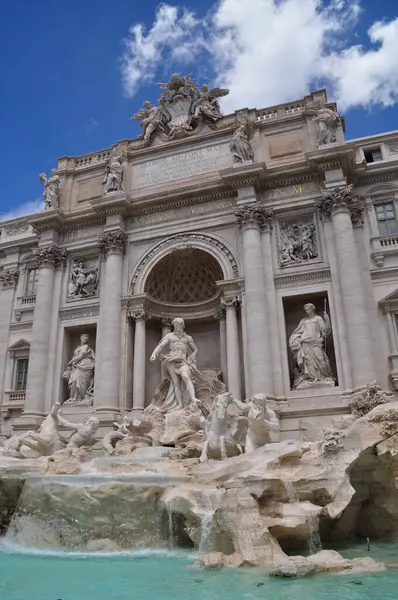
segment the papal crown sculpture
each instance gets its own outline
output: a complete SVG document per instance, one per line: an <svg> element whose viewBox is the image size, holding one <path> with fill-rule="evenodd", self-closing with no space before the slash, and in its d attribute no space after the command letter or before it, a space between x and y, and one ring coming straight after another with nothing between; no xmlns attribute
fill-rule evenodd
<svg viewBox="0 0 398 600"><path fill-rule="evenodd" d="M132 118L139 121L142 129L142 136L145 141L150 141L152 136L157 133L172 139L185 136L194 131L205 121L211 126L222 117L218 98L229 94L229 90L216 87L210 90L205 83L200 90L196 81L192 80L192 74L181 76L175 72L167 83L158 83L162 90L157 106L153 106L149 101L144 101L144 108L140 109Z"/></svg>

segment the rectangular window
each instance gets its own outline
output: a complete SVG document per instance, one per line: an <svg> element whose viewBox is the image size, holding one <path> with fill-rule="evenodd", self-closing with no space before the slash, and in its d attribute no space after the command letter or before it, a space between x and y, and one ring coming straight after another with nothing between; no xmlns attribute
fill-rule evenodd
<svg viewBox="0 0 398 600"><path fill-rule="evenodd" d="M36 287L38 279L38 269L36 268L30 268L27 272L25 287L25 296L32 296L36 294Z"/></svg>
<svg viewBox="0 0 398 600"><path fill-rule="evenodd" d="M17 359L16 364L15 387L15 391L26 391L27 380L28 368L29 361L28 357L23 359Z"/></svg>
<svg viewBox="0 0 398 600"><path fill-rule="evenodd" d="M398 234L398 224L394 204L393 202L382 204L375 205L375 209L378 222L379 230L380 235L386 236L390 235L394 235Z"/></svg>
<svg viewBox="0 0 398 600"><path fill-rule="evenodd" d="M380 146L376 148L364 150L364 154L366 162L367 163L372 163L377 162L382 160L382 155Z"/></svg>

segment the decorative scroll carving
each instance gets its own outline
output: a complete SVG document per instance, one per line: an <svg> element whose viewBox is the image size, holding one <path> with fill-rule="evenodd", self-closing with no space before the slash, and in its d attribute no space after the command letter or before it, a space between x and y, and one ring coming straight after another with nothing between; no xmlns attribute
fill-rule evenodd
<svg viewBox="0 0 398 600"><path fill-rule="evenodd" d="M127 240L127 236L125 232L121 230L116 231L108 232L103 235L99 236L98 246L101 257L105 260L109 253L113 253L124 254L125 252Z"/></svg>
<svg viewBox="0 0 398 600"><path fill-rule="evenodd" d="M40 248L33 251L33 253L37 260L39 264L39 268L46 266L51 266L56 268L62 265L63 267L66 263L66 257L67 255L66 250L60 250L56 245L51 245L44 248Z"/></svg>
<svg viewBox="0 0 398 600"><path fill-rule="evenodd" d="M319 254L315 224L312 219L308 218L293 222L285 222L280 227L280 232L278 248L279 260L280 266L291 266L310 261L318 258Z"/></svg>
<svg viewBox="0 0 398 600"><path fill-rule="evenodd" d="M272 211L267 210L262 206L258 203L254 204L245 206L235 211L235 215L237 219L238 224L245 226L253 226L257 227L261 229L266 229L270 226L270 222L273 214Z"/></svg>
<svg viewBox="0 0 398 600"><path fill-rule="evenodd" d="M19 270L17 269L11 269L7 270L3 270L0 274L0 284L2 289L6 289L16 287L19 277Z"/></svg>
<svg viewBox="0 0 398 600"><path fill-rule="evenodd" d="M323 191L323 197L316 204L322 214L329 217L338 209L346 209L350 212L353 223L357 224L362 222L362 213L365 207L365 204L363 200L357 197L352 197L352 185L341 188L336 188L333 190L327 190Z"/></svg>

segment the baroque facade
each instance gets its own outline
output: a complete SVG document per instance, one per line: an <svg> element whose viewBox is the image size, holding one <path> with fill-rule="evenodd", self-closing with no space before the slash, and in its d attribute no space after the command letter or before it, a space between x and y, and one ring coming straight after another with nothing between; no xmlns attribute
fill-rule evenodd
<svg viewBox="0 0 398 600"><path fill-rule="evenodd" d="M63 412L74 421L94 414L102 427L109 427L117 416L131 410L138 415L149 405L164 374L161 362L149 360L160 339L170 331L173 318L182 317L198 348L197 368L216 374L238 401L258 393L265 393L280 418L282 438L302 437L301 419L310 419L322 425L347 412L352 391L376 379L383 388L398 391L398 134L394 132L350 141L344 139L344 120L322 90L289 104L258 110L242 110L222 117L217 99L229 90L197 88L190 78L175 76L165 85L157 108L148 103L133 117L140 120L144 135L87 156L61 158L49 177L40 174L44 187L42 212L0 223L0 438L36 427L56 401L63 404Z"/></svg>

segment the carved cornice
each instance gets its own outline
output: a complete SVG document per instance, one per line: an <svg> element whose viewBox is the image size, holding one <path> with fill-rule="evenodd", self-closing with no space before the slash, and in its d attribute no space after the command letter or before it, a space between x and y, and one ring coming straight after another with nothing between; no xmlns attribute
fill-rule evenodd
<svg viewBox="0 0 398 600"><path fill-rule="evenodd" d="M349 212L354 223L357 224L362 222L362 215L365 205L364 201L357 197L352 197L352 185L347 186L342 188L338 187L333 190L327 190L323 191L322 198L316 202L316 206L324 216L328 217L332 216L338 211L344 210Z"/></svg>
<svg viewBox="0 0 398 600"><path fill-rule="evenodd" d="M46 267L50 267L57 268L60 266L65 266L67 254L66 250L60 250L56 245L50 245L50 246L39 248L33 251L33 255L37 258L39 268Z"/></svg>
<svg viewBox="0 0 398 600"><path fill-rule="evenodd" d="M9 270L4 270L0 272L0 283L1 289L6 289L15 288L18 282L19 276L19 269L7 269Z"/></svg>
<svg viewBox="0 0 398 600"><path fill-rule="evenodd" d="M235 211L234 215L235 214L238 224L244 227L254 227L258 228L262 230L266 230L270 228L270 222L273 216L273 211L268 210L266 209L258 203L244 206L243 207Z"/></svg>
<svg viewBox="0 0 398 600"><path fill-rule="evenodd" d="M388 269L377 270L371 271L370 274L372 280L389 279L391 279L395 281L398 279L398 268L386 268Z"/></svg>
<svg viewBox="0 0 398 600"><path fill-rule="evenodd" d="M98 316L100 308L99 304L92 304L84 306L71 308L60 309L59 313L60 321L88 318L91 317Z"/></svg>
<svg viewBox="0 0 398 600"><path fill-rule="evenodd" d="M321 269L323 270L311 271L307 271L299 273L294 273L287 275L275 276L275 286L277 289L293 287L296 287L308 284L329 282L331 279L331 274L330 269Z"/></svg>
<svg viewBox="0 0 398 600"><path fill-rule="evenodd" d="M224 297L231 296L239 296L243 293L245 289L245 285L244 278L238 278L240 279L228 280L223 280L216 282L218 287L220 288L221 292Z"/></svg>
<svg viewBox="0 0 398 600"><path fill-rule="evenodd" d="M113 253L124 255L126 249L127 237L126 233L119 229L119 230L108 232L103 235L99 236L98 247L102 260L107 258L108 254Z"/></svg>

